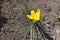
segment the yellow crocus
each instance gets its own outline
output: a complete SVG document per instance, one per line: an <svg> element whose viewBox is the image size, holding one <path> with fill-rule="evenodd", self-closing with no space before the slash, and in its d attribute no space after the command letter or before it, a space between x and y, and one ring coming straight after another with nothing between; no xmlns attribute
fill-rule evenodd
<svg viewBox="0 0 60 40"><path fill-rule="evenodd" d="M33 10L31 10L31 15L27 14L26 16L28 16L26 17L34 21L39 21L40 19L40 14L41 12L39 8L36 12Z"/></svg>

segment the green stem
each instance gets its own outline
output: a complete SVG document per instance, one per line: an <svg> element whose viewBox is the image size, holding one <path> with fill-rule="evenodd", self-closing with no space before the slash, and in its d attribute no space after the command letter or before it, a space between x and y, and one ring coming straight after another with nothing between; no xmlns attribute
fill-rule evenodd
<svg viewBox="0 0 60 40"><path fill-rule="evenodd" d="M32 39L33 35L32 37L33 34L33 31L32 30L35 23L34 21L30 27L30 40L34 40Z"/></svg>
<svg viewBox="0 0 60 40"><path fill-rule="evenodd" d="M39 30L36 24L35 25L35 29L37 33L37 40L39 40L38 34Z"/></svg>
<svg viewBox="0 0 60 40"><path fill-rule="evenodd" d="M26 33L30 30L30 40L32 40L32 29L35 23L36 22L33 22L28 30L26 31L25 35L26 37Z"/></svg>
<svg viewBox="0 0 60 40"><path fill-rule="evenodd" d="M28 32L29 31L30 31L30 37L31 39L29 40L32 40L31 36L32 37L31 33L32 35L32 29L35 23L36 22L32 22L30 27L29 28L29 29L28 28L26 32L25 32L23 40L25 39L26 35Z"/></svg>
<svg viewBox="0 0 60 40"><path fill-rule="evenodd" d="M32 35L32 29L31 27L30 34L30 40L34 40L32 38L33 33Z"/></svg>

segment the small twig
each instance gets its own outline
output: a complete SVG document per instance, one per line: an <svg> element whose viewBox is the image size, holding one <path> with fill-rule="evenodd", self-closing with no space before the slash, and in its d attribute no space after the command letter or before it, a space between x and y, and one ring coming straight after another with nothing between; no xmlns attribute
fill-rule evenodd
<svg viewBox="0 0 60 40"><path fill-rule="evenodd" d="M50 27L50 25L42 21L39 22L41 22L49 27Z"/></svg>

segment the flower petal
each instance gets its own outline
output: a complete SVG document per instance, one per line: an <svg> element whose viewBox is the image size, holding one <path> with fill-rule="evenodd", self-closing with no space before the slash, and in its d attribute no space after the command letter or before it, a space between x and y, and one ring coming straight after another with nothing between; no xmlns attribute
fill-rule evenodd
<svg viewBox="0 0 60 40"><path fill-rule="evenodd" d="M26 17L34 21L39 21L40 19L40 13L41 13L39 8L36 12L36 14L34 10L31 10L31 15L27 14L26 16L28 16Z"/></svg>
<svg viewBox="0 0 60 40"><path fill-rule="evenodd" d="M26 18L32 19L31 15L27 15L29 14L25 15L28 17Z"/></svg>
<svg viewBox="0 0 60 40"><path fill-rule="evenodd" d="M36 12L37 21L38 20L40 20L41 12L39 8Z"/></svg>
<svg viewBox="0 0 60 40"><path fill-rule="evenodd" d="M31 10L31 15L35 15L35 11L33 10Z"/></svg>
<svg viewBox="0 0 60 40"><path fill-rule="evenodd" d="M36 12L37 15L40 15L41 12L39 8Z"/></svg>
<svg viewBox="0 0 60 40"><path fill-rule="evenodd" d="M40 20L40 16L37 16L37 14L34 20L37 21L39 21Z"/></svg>

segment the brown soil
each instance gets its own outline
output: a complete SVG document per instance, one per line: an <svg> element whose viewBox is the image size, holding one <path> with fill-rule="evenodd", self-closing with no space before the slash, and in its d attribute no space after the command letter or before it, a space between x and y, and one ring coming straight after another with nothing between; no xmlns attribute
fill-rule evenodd
<svg viewBox="0 0 60 40"><path fill-rule="evenodd" d="M28 36L25 36L25 39L24 38L25 33L28 28L29 28L30 24L30 22L28 21L23 13L24 12L20 9L23 8L24 10L24 5L17 0L0 0L0 40L24 40L29 40L30 39L29 36L31 34L27 33L29 34L25 34ZM39 7L41 10L41 20L45 22L50 25L50 28L47 28L47 25L43 25L45 28L46 26L46 30L49 31L47 32L51 34L50 38L51 36L53 39L48 38L46 34L46 38L45 36L46 40L60 40L60 21L56 18L56 14L60 13L60 0L36 0L34 1L30 0L29 3L30 1L32 5L33 6L29 7L35 10L37 10ZM39 39L37 39L37 35L34 29L33 30L33 40L43 40L41 36L41 34L39 34ZM21 8L17 10L15 8ZM27 4L28 6L30 5L28 4ZM40 25L39 22L38 25Z"/></svg>

